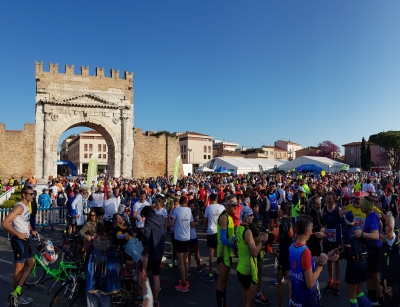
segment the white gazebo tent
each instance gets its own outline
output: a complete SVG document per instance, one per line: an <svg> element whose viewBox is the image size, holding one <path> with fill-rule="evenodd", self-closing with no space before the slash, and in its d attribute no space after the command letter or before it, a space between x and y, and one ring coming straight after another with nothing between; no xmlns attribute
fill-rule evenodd
<svg viewBox="0 0 400 307"><path fill-rule="evenodd" d="M276 165L280 170L280 166L288 160L277 160L257 158L231 158L215 158L215 162L217 163L217 167L225 166L227 170L230 170L232 174L245 174L253 172L260 172L260 164L264 172L272 172Z"/></svg>
<svg viewBox="0 0 400 307"><path fill-rule="evenodd" d="M196 170L196 173L210 172L211 174L213 171L213 170L205 166L203 166L199 168Z"/></svg>
<svg viewBox="0 0 400 307"><path fill-rule="evenodd" d="M339 172L343 170L347 170L350 165L337 161L324 157L306 156L302 156L286 163L280 166L279 169L285 171L285 172L290 171L299 167L303 165L311 165L313 164L321 168L328 173L335 172Z"/></svg>

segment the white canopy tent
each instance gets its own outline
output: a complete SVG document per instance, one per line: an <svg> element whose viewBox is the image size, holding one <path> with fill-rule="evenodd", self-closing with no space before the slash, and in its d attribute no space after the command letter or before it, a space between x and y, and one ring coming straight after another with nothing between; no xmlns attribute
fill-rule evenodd
<svg viewBox="0 0 400 307"><path fill-rule="evenodd" d="M279 169L285 171L285 172L290 171L299 167L303 165L311 165L313 164L323 169L326 173L335 172L339 172L345 169L346 171L349 167L349 165L344 163L327 158L323 157L306 156L302 156L286 163L280 166Z"/></svg>
<svg viewBox="0 0 400 307"><path fill-rule="evenodd" d="M217 167L225 166L227 170L230 170L232 174L246 174L252 172L259 172L260 170L259 166L262 166L264 172L272 172L276 164L278 168L288 160L276 160L249 158L215 158L215 162L217 163Z"/></svg>
<svg viewBox="0 0 400 307"><path fill-rule="evenodd" d="M203 166L199 168L196 170L196 173L209 172L213 172L213 170L205 166Z"/></svg>

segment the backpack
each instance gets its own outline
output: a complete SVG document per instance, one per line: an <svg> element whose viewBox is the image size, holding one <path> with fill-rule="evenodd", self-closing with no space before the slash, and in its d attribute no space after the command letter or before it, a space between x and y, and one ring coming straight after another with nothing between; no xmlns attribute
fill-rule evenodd
<svg viewBox="0 0 400 307"><path fill-rule="evenodd" d="M57 198L57 205L60 206L64 206L66 201L65 195L64 192L60 191L59 193L58 191Z"/></svg>

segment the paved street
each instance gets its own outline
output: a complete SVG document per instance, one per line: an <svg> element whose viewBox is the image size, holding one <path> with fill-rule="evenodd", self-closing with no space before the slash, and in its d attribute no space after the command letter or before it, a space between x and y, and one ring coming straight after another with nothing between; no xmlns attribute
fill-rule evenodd
<svg viewBox="0 0 400 307"><path fill-rule="evenodd" d="M168 258L164 265L164 269L161 273L161 285L162 289L159 299L162 307L190 306L215 306L215 295L216 281L213 283L206 283L202 279L206 272L198 274L193 266L195 260L192 260L192 275L190 278L190 291L187 293L179 293L175 291L173 287L178 279L178 269L170 268L165 264L171 261ZM7 237L5 231L0 229L0 261L1 265L0 286L1 297L4 298L0 304L0 307L8 306L6 302L6 298L12 287L12 276L13 264L12 251L6 239ZM271 285L274 278L274 270L271 256L266 257L263 273L263 292L267 298L271 299L271 306L277 306L277 286ZM45 285L41 285L30 288L24 286L23 291L26 295L33 297L34 301L30 306L47 306L54 290L47 297L46 293L50 288L52 283L49 280ZM341 294L336 297L331 293L323 294L322 299L323 307L348 306L348 299L344 279L344 272L345 262L341 261L343 266L341 284L342 282ZM228 285L228 303L230 307L236 307L240 306L241 294L241 287L237 279L236 271L232 270L230 279ZM198 235L200 243L203 262L206 260L206 234L199 230ZM60 243L61 236L59 231L50 232L46 230L41 237L50 238L56 245ZM320 279L321 290L325 287L327 279L326 268ZM80 307L86 306L84 294L82 294L75 306ZM171 246L167 243L167 258L170 257L169 251ZM255 302L254 306L262 306ZM237 264L237 258L233 260ZM56 285L54 289L60 287Z"/></svg>

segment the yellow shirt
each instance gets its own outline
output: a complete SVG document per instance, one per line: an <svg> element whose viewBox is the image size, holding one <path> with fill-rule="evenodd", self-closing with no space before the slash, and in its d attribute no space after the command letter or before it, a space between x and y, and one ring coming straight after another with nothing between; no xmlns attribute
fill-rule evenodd
<svg viewBox="0 0 400 307"><path fill-rule="evenodd" d="M363 229L366 217L366 213L361 212L361 208L357 208L352 205L354 204L350 204L346 207L346 211L352 211L354 215L355 219L354 222L354 226L360 227L360 229Z"/></svg>

